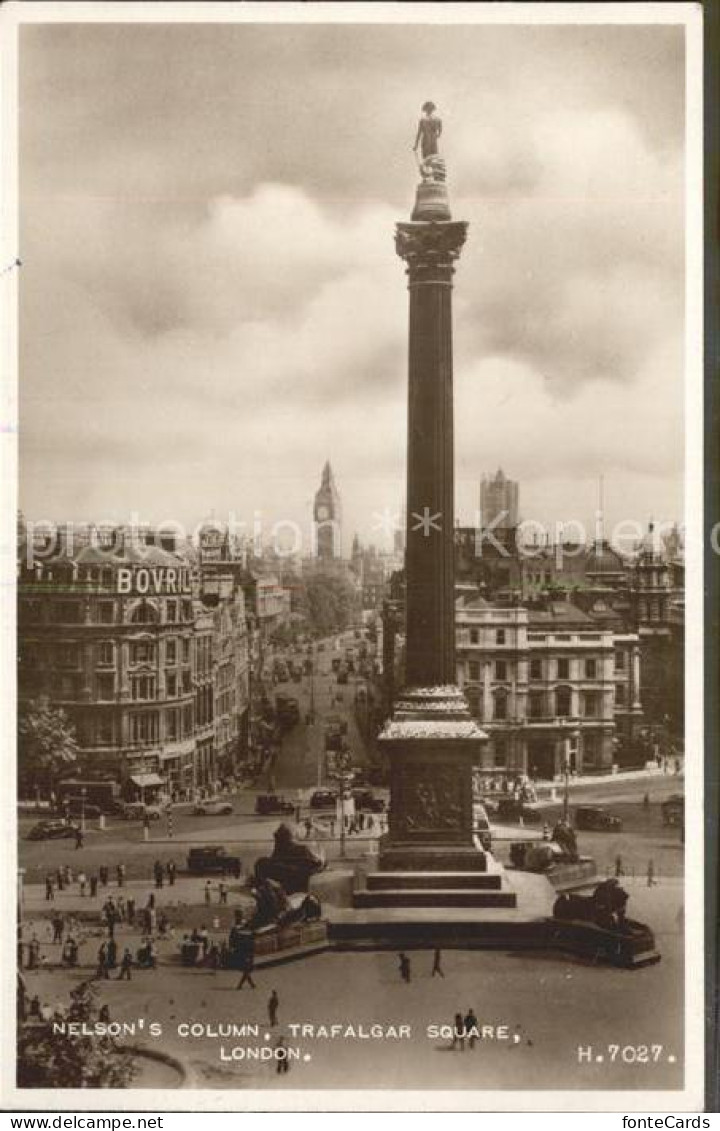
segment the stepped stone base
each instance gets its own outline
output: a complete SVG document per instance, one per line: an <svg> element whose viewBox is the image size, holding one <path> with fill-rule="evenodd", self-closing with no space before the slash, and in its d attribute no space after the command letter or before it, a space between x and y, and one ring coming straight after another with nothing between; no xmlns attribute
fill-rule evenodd
<svg viewBox="0 0 720 1131"><path fill-rule="evenodd" d="M479 890L500 890L502 883L502 878L499 872L410 872L380 872L370 873L367 877L367 889L371 891L383 891L399 889L421 890L438 888L448 890L466 889Z"/></svg>
<svg viewBox="0 0 720 1131"><path fill-rule="evenodd" d="M355 892L353 901L355 908L401 907L515 907L517 902L515 893L508 891L490 891L461 889L451 890L445 888L429 889L403 889Z"/></svg>
<svg viewBox="0 0 720 1131"><path fill-rule="evenodd" d="M381 872L483 872L487 870L486 854L481 850L473 846L421 845L396 843L386 846L381 844L378 867Z"/></svg>

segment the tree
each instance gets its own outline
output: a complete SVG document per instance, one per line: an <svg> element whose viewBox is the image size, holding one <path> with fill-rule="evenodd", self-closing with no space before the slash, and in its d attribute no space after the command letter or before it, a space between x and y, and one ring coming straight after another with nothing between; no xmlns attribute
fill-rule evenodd
<svg viewBox="0 0 720 1131"><path fill-rule="evenodd" d="M30 793L36 791L50 793L62 771L73 765L77 761L78 746L74 730L66 714L62 709L54 707L45 696L20 703L18 723L18 763L21 788Z"/></svg>
<svg viewBox="0 0 720 1131"><path fill-rule="evenodd" d="M348 579L343 574L317 574L306 579L304 585L305 590L303 603L307 611L307 617L313 629L322 636L345 629L354 619L358 609L358 597L356 591Z"/></svg>
<svg viewBox="0 0 720 1131"><path fill-rule="evenodd" d="M72 992L70 1006L64 1011L58 1010L51 1020L33 1020L18 1027L17 1086L21 1088L115 1088L128 1086L134 1074L134 1058L112 1037L105 1034L99 1020L94 988L88 983L84 983ZM53 1032L53 1022L76 1023L87 1027L87 1035L73 1036Z"/></svg>

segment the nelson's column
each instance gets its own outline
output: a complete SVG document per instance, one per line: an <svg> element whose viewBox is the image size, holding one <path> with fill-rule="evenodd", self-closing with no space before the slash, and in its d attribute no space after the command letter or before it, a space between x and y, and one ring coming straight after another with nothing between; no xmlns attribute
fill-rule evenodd
<svg viewBox="0 0 720 1131"><path fill-rule="evenodd" d="M486 855L473 835L472 774L486 736L472 717L466 700L456 684L454 594L454 469L451 299L454 267L466 239L468 223L452 220L448 202L445 164L438 147L442 126L432 103L425 103L415 143L420 175L411 222L398 222L395 235L396 252L407 264L409 295L409 338L406 570L406 684L380 737L389 758L391 798L389 829L380 846L379 871L395 875L370 886L395 889L399 902L417 904L402 887L432 889L433 904L454 905L458 888L468 888L455 877L457 872L487 872ZM367 890L358 902L378 906L379 891ZM492 904L515 902L512 894L494 890ZM486 903L488 883L478 882L476 905ZM407 873L430 872L425 883L407 878ZM469 891L463 890L463 903L468 902Z"/></svg>

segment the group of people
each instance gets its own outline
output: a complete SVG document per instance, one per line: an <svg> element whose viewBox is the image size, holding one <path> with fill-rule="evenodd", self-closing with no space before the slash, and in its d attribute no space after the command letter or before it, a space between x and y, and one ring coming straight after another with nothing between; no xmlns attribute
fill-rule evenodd
<svg viewBox="0 0 720 1131"><path fill-rule="evenodd" d="M45 878L45 897L48 902L54 902L56 892L62 892L76 884L82 897L88 896L93 899L97 896L99 888L106 888L110 881L110 869L106 866L100 866L97 871L88 877L82 869L75 873L72 867L67 864L57 868L55 872L47 874ZM124 863L119 863L115 869L117 887L124 887L126 880L126 869Z"/></svg>
<svg viewBox="0 0 720 1131"><path fill-rule="evenodd" d="M131 971L134 965L155 969L157 962L152 937L145 937L134 958L130 946L124 947L122 956L118 964L118 947L114 937L110 937L107 941L103 941L98 949L96 978L110 979L110 971L119 970L117 980L131 980Z"/></svg>

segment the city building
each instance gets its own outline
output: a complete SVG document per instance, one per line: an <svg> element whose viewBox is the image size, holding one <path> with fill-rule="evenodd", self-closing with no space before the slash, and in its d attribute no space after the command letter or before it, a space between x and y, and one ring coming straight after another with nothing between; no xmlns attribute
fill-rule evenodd
<svg viewBox="0 0 720 1131"><path fill-rule="evenodd" d="M528 773L534 778L554 779L563 773L566 755L569 749L571 772L579 774L610 772L616 760L616 739L634 729L641 720L639 642L636 633L617 633L599 624L568 601L549 602L537 609L519 605L497 607L467 587L460 589L456 610L456 646L458 677L473 713L489 736L481 770L488 772Z"/></svg>
<svg viewBox="0 0 720 1131"><path fill-rule="evenodd" d="M480 485L480 514L482 527L498 531L515 531L519 524L519 483L507 478L501 468L494 476L483 476Z"/></svg>
<svg viewBox="0 0 720 1131"><path fill-rule="evenodd" d="M74 726L79 746L79 773L119 781L127 797L151 798L212 784L220 772L229 772L241 762L247 726L247 636L243 590L229 577L223 590L205 577L192 548L163 534L164 549L149 529L87 528L77 532L64 528L29 548L19 545L18 606L18 703L40 696L63 708Z"/></svg>

